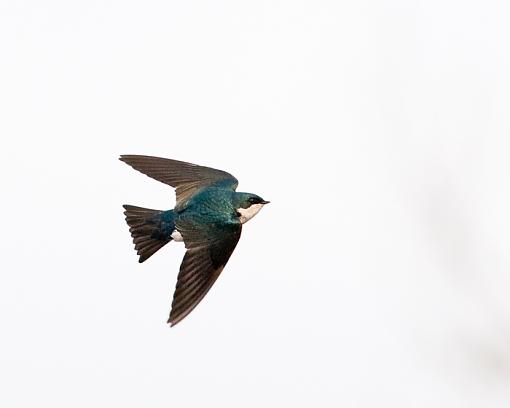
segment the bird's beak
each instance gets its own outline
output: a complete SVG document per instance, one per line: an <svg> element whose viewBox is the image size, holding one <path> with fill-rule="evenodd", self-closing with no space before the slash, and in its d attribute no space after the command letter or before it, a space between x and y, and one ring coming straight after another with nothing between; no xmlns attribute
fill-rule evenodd
<svg viewBox="0 0 510 408"><path fill-rule="evenodd" d="M260 202L265 205L266 204L270 203L270 201L267 201L263 200L265 201Z"/></svg>

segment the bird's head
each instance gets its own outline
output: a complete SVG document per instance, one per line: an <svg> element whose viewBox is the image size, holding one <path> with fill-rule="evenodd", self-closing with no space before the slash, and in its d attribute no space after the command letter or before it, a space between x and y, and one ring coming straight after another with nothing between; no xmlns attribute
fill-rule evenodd
<svg viewBox="0 0 510 408"><path fill-rule="evenodd" d="M259 196L255 194L249 193L236 193L235 205L237 213L242 224L248 221L256 215L264 205L270 203Z"/></svg>

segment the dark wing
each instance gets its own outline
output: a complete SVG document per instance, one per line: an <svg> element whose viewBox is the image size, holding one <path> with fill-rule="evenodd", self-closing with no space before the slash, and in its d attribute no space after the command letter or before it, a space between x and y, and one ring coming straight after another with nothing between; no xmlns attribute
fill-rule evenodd
<svg viewBox="0 0 510 408"><path fill-rule="evenodd" d="M227 186L235 190L238 184L238 180L230 174L224 171L180 161L170 159L139 155L121 155L120 160L126 163L135 169L152 178L176 188L176 196L177 206L185 202L199 190L205 187L216 183L220 181L225 181Z"/></svg>
<svg viewBox="0 0 510 408"><path fill-rule="evenodd" d="M238 242L241 235L241 223L235 223L219 226L209 226L205 229L198 229L192 223L180 222L177 227L183 237L187 250L181 264L172 304L172 308L168 322L173 326L187 316L205 296L220 274L228 261Z"/></svg>

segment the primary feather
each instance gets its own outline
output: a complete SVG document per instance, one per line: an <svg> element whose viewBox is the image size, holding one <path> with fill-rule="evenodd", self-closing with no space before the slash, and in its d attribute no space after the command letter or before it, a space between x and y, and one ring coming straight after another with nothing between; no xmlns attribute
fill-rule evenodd
<svg viewBox="0 0 510 408"><path fill-rule="evenodd" d="M238 180L230 174L224 171L194 164L170 159L149 156L137 155L121 155L120 160L124 162L142 173L152 178L176 188L176 207L184 205L188 199L194 195L199 190L205 187L213 185L220 181L227 181L230 189L235 190L238 185Z"/></svg>

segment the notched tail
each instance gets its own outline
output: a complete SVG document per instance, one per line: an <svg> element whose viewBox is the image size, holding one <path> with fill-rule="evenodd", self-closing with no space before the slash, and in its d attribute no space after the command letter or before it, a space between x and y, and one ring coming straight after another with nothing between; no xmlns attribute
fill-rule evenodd
<svg viewBox="0 0 510 408"><path fill-rule="evenodd" d="M145 261L166 244L172 240L171 235L175 228L174 219L172 210L168 211L162 211L127 205L123 205L124 211L126 221L130 228L129 230L133 239L140 263Z"/></svg>

